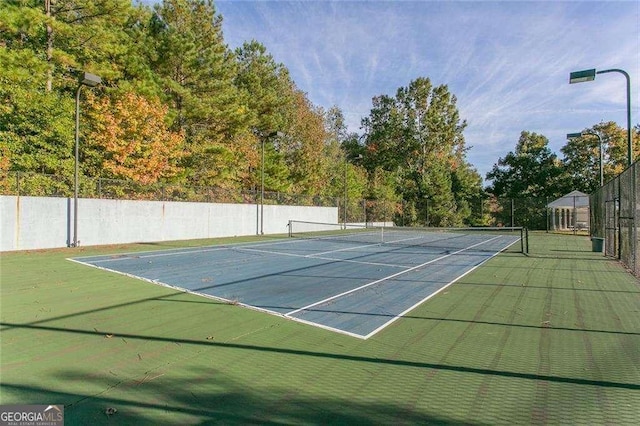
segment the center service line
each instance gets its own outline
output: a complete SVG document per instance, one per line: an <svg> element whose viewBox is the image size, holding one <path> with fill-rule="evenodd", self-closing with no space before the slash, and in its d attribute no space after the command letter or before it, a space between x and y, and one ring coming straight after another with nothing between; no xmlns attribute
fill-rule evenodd
<svg viewBox="0 0 640 426"><path fill-rule="evenodd" d="M338 298L343 296L373 285L396 277L422 267L454 255L500 238L500 236L497 236L490 239L473 245L449 254L437 258L424 263L399 272L383 278L361 286L341 293L292 311L284 315L286 316L290 316L300 312Z"/></svg>

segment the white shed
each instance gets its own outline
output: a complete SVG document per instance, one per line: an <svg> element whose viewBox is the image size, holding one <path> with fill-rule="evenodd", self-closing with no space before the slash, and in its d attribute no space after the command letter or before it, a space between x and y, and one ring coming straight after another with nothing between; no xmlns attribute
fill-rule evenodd
<svg viewBox="0 0 640 426"><path fill-rule="evenodd" d="M589 196L579 191L575 190L546 205L551 211L551 230L588 230L589 226Z"/></svg>

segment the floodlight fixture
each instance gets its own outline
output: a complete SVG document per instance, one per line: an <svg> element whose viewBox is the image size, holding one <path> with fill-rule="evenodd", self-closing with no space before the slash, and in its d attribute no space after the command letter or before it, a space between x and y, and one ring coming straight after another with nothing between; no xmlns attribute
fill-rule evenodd
<svg viewBox="0 0 640 426"><path fill-rule="evenodd" d="M613 72L616 72L624 75L626 79L627 109L627 165L631 166L633 158L632 157L632 141L631 118L631 97L630 78L628 73L621 69L609 69L598 71L595 69L590 69L573 72L570 73L569 84L591 81L595 79L596 74L601 74Z"/></svg>
<svg viewBox="0 0 640 426"><path fill-rule="evenodd" d="M101 77L98 76L94 74L86 72L84 72L81 77L79 81L81 85L89 86L90 87L94 87L100 84L101 82Z"/></svg>
<svg viewBox="0 0 640 426"><path fill-rule="evenodd" d="M594 80L596 75L596 69L587 69L589 70L578 71L570 73L570 77L569 82L571 84L590 81Z"/></svg>

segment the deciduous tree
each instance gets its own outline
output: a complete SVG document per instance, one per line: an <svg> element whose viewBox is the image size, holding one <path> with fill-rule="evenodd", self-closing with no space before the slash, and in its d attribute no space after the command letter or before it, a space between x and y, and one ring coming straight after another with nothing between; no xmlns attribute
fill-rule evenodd
<svg viewBox="0 0 640 426"><path fill-rule="evenodd" d="M456 99L444 85L434 87L428 78L418 78L405 87L398 88L394 98L384 94L374 98L371 114L362 121L366 132L367 155L372 159L366 163L370 169L379 167L396 175L396 190L411 210L426 211L429 204L429 221L431 225L444 226L462 223L464 215L468 214L467 210L458 208L456 189L453 185L453 176L457 169L469 167L465 161L465 146L462 132L467 124L460 119L456 104ZM416 220L426 223L426 214L416 216ZM471 181L458 179L458 183Z"/></svg>
<svg viewBox="0 0 640 426"><path fill-rule="evenodd" d="M550 149L548 139L544 136L531 132L523 131L516 145L515 151L509 152L504 158L500 158L485 178L493 182L488 188L489 192L499 197L519 198L532 197L552 197L562 195L558 183L563 173L560 161Z"/></svg>
<svg viewBox="0 0 640 426"><path fill-rule="evenodd" d="M98 151L102 167L109 177L131 180L143 184L152 184L163 178L169 178L176 175L180 170L178 165L184 153L184 134L167 129L166 120L168 108L156 100L150 100L132 93L127 93L112 100L106 97L99 99L91 98L91 113L94 117L94 127L88 139L91 147Z"/></svg>

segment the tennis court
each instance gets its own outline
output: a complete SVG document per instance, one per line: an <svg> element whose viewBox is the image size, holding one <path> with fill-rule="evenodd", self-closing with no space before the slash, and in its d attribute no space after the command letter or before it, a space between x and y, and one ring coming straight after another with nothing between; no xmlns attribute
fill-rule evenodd
<svg viewBox="0 0 640 426"><path fill-rule="evenodd" d="M523 247L523 231L518 228L490 229L421 229L346 227L342 225L316 224L291 221L289 238L250 244L239 244L78 258L70 259L76 262L207 297L218 299L363 339L370 337L503 250Z"/></svg>
<svg viewBox="0 0 640 426"><path fill-rule="evenodd" d="M232 244L238 240L177 241L147 244L5 253L0 258L2 344L0 398L1 404L64 404L66 425L150 424L617 424L640 425L640 352L639 281L614 260L593 251L587 237L540 232L532 235L528 256L520 255L517 243L369 339L355 338L257 311L110 273L65 259L100 255L106 260L127 252L126 258L155 248L160 255L192 250L216 253L214 244L226 244L226 250L236 247L289 250L289 254L325 256L308 240L313 252L302 252L305 242L285 239L267 241L255 236L252 244ZM392 258L400 244L387 246L387 255ZM155 265L162 256L146 258ZM416 252L425 253L424 247L413 247ZM295 268L295 257L288 264Z"/></svg>

